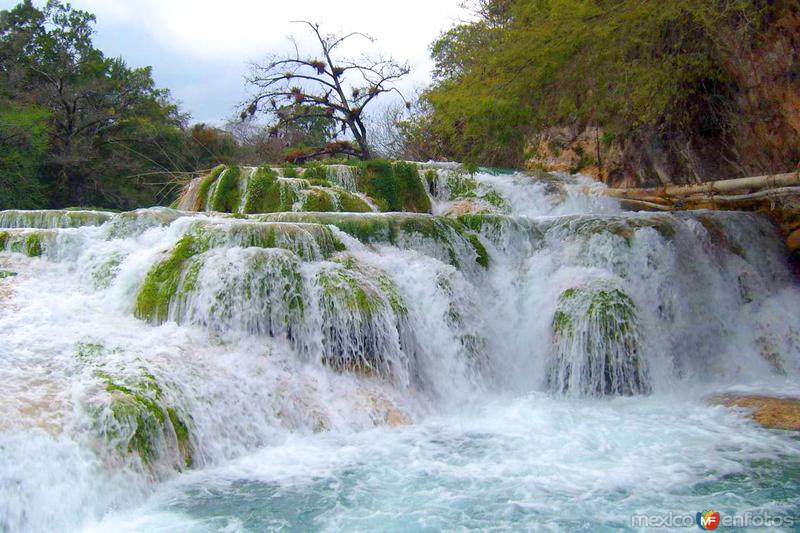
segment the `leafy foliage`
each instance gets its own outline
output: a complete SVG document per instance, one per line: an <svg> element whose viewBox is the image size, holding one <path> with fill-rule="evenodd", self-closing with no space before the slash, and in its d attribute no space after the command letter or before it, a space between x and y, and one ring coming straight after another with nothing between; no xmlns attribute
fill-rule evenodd
<svg viewBox="0 0 800 533"><path fill-rule="evenodd" d="M169 202L181 173L231 161L236 145L230 134L202 125L186 129L187 116L181 113L168 92L155 86L150 67L131 68L120 58L108 58L92 44L94 16L56 0L50 0L40 9L29 0L24 0L13 8L0 12L0 209L89 205L125 209Z"/></svg>
<svg viewBox="0 0 800 533"><path fill-rule="evenodd" d="M478 19L447 30L431 47L437 81L423 96L433 110L415 123L445 144L451 157L496 165L519 165L524 158L525 136L547 126L579 123L600 125L611 135L628 135L645 127L661 131L689 130L700 135L720 135L733 109L732 97L738 88L732 71L735 46L754 42L782 2L758 2L754 0L678 0L667 2L655 0L482 0L478 5Z"/></svg>

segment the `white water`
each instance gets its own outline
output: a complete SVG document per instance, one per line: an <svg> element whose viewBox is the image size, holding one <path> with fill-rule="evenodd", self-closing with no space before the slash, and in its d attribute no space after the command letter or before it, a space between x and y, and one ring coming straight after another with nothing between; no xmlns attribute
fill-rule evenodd
<svg viewBox="0 0 800 533"><path fill-rule="evenodd" d="M773 227L760 216L737 213L662 215L622 213L611 200L582 195L583 180L565 186L521 176L477 174L478 185L499 192L513 216L483 222L479 237L491 256L488 270L474 263L474 251L458 233L446 233L443 242L406 230L393 239L361 241L335 227L329 231L347 250L336 252L326 245L329 234L310 226L282 223L278 249L243 247L250 235L271 223L156 210L116 215L106 225L51 230L43 236L43 258L8 251L0 254L0 268L18 273L0 283L0 531L265 531L615 530L630 527L631 514L694 514L709 507L728 515L750 511L796 517L800 511L800 442L793 433L763 430L737 411L704 403L706 395L729 390L800 394L800 289ZM566 395L551 393L547 378L558 349L551 329L561 293L570 288L599 286L623 289L635 305L639 355L646 366L651 396L591 397L576 384ZM188 425L193 467L186 469L172 438L158 442L156 459L148 464L120 449L104 375L128 386L150 375L160 388L162 401ZM169 320L157 326L134 317L137 294L149 270L183 236L199 226L213 229L214 246L198 255L197 283L169 308ZM353 283L367 292L371 312L352 307ZM38 214L27 225L46 228L74 223L56 223ZM1 218L7 228L27 227L17 215ZM585 342L559 348L579 358ZM294 296L303 301L302 314L288 303ZM449 200L439 195L436 208L445 211ZM280 268L293 263L300 278ZM366 214L361 221L395 216ZM406 310L394 305L394 292Z"/></svg>

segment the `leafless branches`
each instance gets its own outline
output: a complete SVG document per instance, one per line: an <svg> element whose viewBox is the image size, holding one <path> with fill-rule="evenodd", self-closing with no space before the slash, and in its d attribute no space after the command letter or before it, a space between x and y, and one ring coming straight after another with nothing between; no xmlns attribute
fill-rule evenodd
<svg viewBox="0 0 800 533"><path fill-rule="evenodd" d="M338 57L338 48L349 39L359 38L374 42L368 35L358 32L343 34L323 34L319 25L306 21L295 21L311 29L318 45L318 55L314 57L302 54L294 39L294 54L288 57L273 56L263 64L253 63L246 81L256 92L241 114L242 121L259 113L269 116L275 123L276 128L298 122L325 121L335 126L336 136L350 133L359 148L358 156L365 159L370 157L363 111L380 95L395 92L405 99L395 84L410 72L409 66L389 58L365 56L357 60Z"/></svg>

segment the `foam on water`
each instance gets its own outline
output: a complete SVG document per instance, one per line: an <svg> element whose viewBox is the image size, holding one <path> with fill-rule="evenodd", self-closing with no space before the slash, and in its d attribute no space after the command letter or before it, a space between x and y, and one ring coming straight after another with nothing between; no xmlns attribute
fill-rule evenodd
<svg viewBox="0 0 800 533"><path fill-rule="evenodd" d="M468 197L483 213L451 218L398 214L278 214L238 218L157 208L122 214L3 213L1 269L18 273L0 281L0 531L264 531L615 530L629 527L631 514L693 513L711 507L726 514L748 510L796 516L800 508L800 442L791 434L761 429L735 410L705 404L707 394L733 390L797 394L800 371L800 290L773 225L758 214L700 212L674 215L622 212L614 201L585 194L593 185L580 177L479 173L470 177L452 165L422 165L437 213ZM351 170L334 169L341 186L351 188Z"/></svg>

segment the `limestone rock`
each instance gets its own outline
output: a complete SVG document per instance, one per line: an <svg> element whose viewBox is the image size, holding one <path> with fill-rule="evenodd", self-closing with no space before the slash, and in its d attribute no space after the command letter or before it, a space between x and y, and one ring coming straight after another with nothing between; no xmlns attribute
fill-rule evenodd
<svg viewBox="0 0 800 533"><path fill-rule="evenodd" d="M731 407L737 407L749 410L754 421L763 426L771 429L800 430L800 399L796 398L774 397L755 395L726 394L709 398L709 403Z"/></svg>

